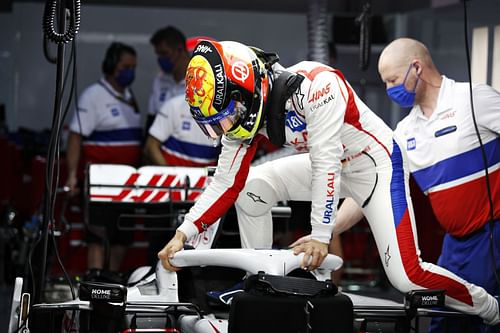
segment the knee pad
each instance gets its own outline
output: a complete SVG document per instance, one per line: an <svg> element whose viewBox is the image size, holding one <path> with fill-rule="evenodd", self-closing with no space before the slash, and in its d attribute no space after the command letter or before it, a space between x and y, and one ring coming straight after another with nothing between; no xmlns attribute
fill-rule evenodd
<svg viewBox="0 0 500 333"><path fill-rule="evenodd" d="M250 216L260 216L270 211L277 201L277 196L275 190L270 185L270 184L262 179L257 178L248 180L244 188L241 192L235 204L238 209Z"/></svg>

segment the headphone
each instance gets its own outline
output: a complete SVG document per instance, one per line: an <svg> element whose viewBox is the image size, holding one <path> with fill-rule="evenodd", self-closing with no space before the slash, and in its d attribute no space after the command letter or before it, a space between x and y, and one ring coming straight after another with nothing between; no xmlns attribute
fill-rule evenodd
<svg viewBox="0 0 500 333"><path fill-rule="evenodd" d="M113 74L122 54L127 48L125 44L118 42L113 42L108 48L106 52L105 57L102 63L102 72L107 75L111 75Z"/></svg>

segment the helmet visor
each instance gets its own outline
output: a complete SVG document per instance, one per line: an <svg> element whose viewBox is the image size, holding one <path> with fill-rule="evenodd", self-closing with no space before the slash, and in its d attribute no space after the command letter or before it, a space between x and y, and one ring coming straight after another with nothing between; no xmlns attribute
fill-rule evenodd
<svg viewBox="0 0 500 333"><path fill-rule="evenodd" d="M204 117L198 107L190 107L191 114L202 130L204 134L211 138L218 138L229 131L237 124L241 117L246 111L246 107L242 103L232 100L231 100L228 106L223 110L209 117Z"/></svg>

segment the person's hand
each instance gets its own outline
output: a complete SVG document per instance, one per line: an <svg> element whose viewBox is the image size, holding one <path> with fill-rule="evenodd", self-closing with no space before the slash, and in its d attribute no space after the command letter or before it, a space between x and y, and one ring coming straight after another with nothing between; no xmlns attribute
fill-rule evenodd
<svg viewBox="0 0 500 333"><path fill-rule="evenodd" d="M292 248L298 245L300 245L311 240L311 234L303 236L302 237L298 239L287 247Z"/></svg>
<svg viewBox="0 0 500 333"><path fill-rule="evenodd" d="M175 272L180 270L180 268L176 267L171 264L169 260L173 257L175 253L183 249L186 238L185 234L180 231L176 231L176 233L174 236L167 244L158 254L158 257L161 261L164 268L170 271L174 271Z"/></svg>
<svg viewBox="0 0 500 333"><path fill-rule="evenodd" d="M293 251L295 255L303 252L304 256L301 264L301 268L305 270L311 271L319 267L327 255L328 253L328 244L320 242L314 239L310 239L299 244L293 247Z"/></svg>
<svg viewBox="0 0 500 333"><path fill-rule="evenodd" d="M79 188L77 187L78 181L76 176L68 176L68 178L65 186L69 188L69 196L74 196L79 193Z"/></svg>

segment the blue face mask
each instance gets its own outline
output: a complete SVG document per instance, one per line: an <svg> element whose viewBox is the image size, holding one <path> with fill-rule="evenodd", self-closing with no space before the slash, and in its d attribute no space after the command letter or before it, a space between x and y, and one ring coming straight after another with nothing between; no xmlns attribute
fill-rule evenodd
<svg viewBox="0 0 500 333"><path fill-rule="evenodd" d="M169 58L165 57L159 57L158 60L158 62L163 72L167 73L167 74L172 72L174 67L174 65L172 61Z"/></svg>
<svg viewBox="0 0 500 333"><path fill-rule="evenodd" d="M407 79L409 73L413 65L410 65L407 72L403 82L388 89L387 88L387 93L389 97L403 108L411 108L414 104L416 92L416 88L419 80L418 76L414 87L412 91L408 91L405 87L405 83Z"/></svg>
<svg viewBox="0 0 500 333"><path fill-rule="evenodd" d="M122 87L126 87L130 85L134 81L135 77L135 73L134 69L127 68L125 69L124 69L119 72L117 77L115 78L117 83Z"/></svg>

